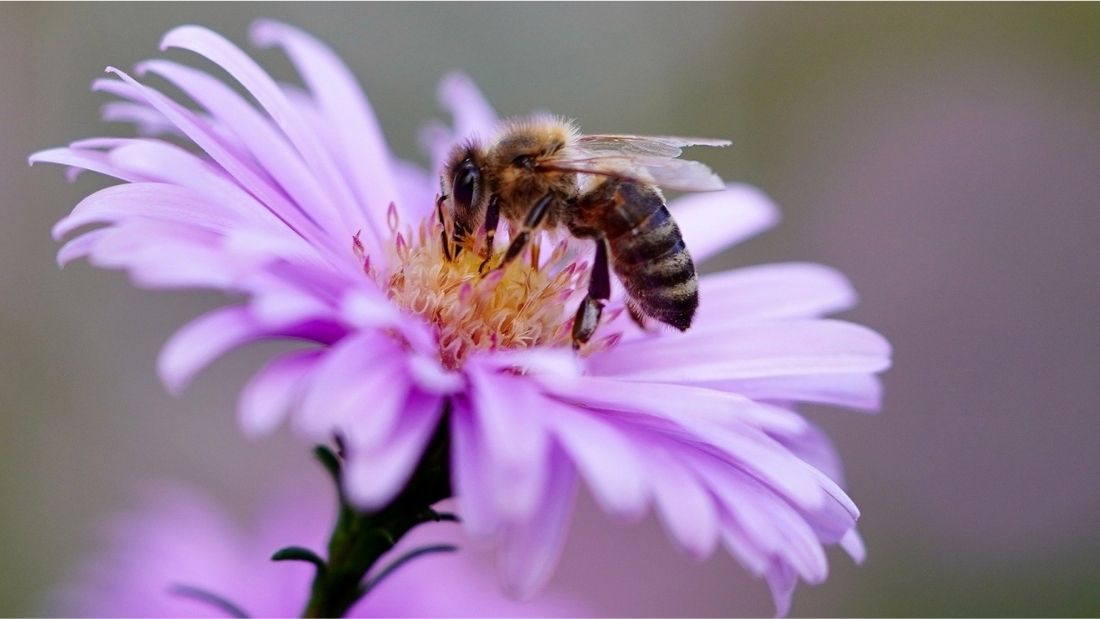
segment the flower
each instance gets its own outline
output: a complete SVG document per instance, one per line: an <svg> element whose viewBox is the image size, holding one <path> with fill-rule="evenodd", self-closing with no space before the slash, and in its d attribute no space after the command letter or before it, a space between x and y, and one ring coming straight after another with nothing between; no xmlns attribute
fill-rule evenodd
<svg viewBox="0 0 1100 619"><path fill-rule="evenodd" d="M271 494L245 526L231 518L219 504L192 487L179 483L164 483L148 486L137 506L115 516L104 530L103 546L76 564L69 581L51 591L47 609L53 616L154 617L224 617L229 614L221 604L230 603L249 617L299 617L309 595L313 566L299 562L272 562L272 552L290 543L323 548L327 527L335 516L332 500L319 491L324 485L285 481ZM502 597L491 567L473 553L461 552L417 557L382 579L374 590L351 609L351 617L480 616L579 616L586 613L580 603L561 593L547 595L525 605ZM444 523L422 526L403 540L390 556L398 557L418 547L443 543L463 545L455 525Z"/></svg>
<svg viewBox="0 0 1100 619"><path fill-rule="evenodd" d="M121 98L104 109L108 119L133 122L146 137L86 139L30 158L107 174L126 182L89 195L53 229L59 239L92 223L59 250L60 263L84 257L97 266L126 270L137 285L159 288L211 288L233 293L245 301L208 313L181 329L164 347L157 369L170 390L178 391L217 356L249 342L294 337L308 345L272 360L243 388L238 415L245 434L262 436L290 417L296 430L315 442L341 435L347 447L346 492L356 504L369 509L385 505L405 482L447 408L454 491L467 532L498 544L498 563L509 593L524 597L543 585L557 562L579 477L607 513L622 519L640 518L652 505L679 546L695 557L709 556L719 544L770 585L780 613L786 613L797 579L820 584L828 575L823 545L839 543L858 561L864 554L855 527L859 511L842 489L831 446L794 407L805 401L873 411L880 401L879 373L889 365L889 344L867 327L821 317L852 306L855 296L842 274L821 265L790 263L743 268L700 278L701 309L686 334L640 330L624 315L621 289L616 290L594 339L578 356L567 343L568 321L587 284L586 254L574 243L547 238L520 263L481 279L471 255L453 262L442 259L431 175L390 155L373 112L349 71L326 46L290 26L262 20L251 31L257 45L282 47L298 69L306 89L277 83L236 46L207 29L185 25L166 34L161 47L187 49L207 58L239 82L259 107L207 73L165 59L139 63L136 74L160 76L191 98L198 109L190 110L117 68L93 87ZM742 184L683 198L669 206L697 263L775 223L777 210L761 192ZM493 131L497 115L467 79L453 74L441 84L440 101L453 113L454 128L432 124L424 133L435 171L452 143Z"/></svg>

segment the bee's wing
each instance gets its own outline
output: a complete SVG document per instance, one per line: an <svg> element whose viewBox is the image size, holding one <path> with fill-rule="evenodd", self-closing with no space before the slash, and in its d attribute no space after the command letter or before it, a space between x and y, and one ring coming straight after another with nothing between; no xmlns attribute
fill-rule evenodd
<svg viewBox="0 0 1100 619"><path fill-rule="evenodd" d="M705 165L696 161L677 159L684 147L692 145L725 146L731 142L724 140L670 136L603 135L584 135L579 137L576 146L543 166L543 168L628 179L637 182L657 185L674 190L689 191L705 191L722 189L724 185L719 177Z"/></svg>
<svg viewBox="0 0 1100 619"><path fill-rule="evenodd" d="M675 136L655 136L621 135L603 134L605 135L583 135L578 138L578 144L582 149L593 152L614 152L626 155L635 155L665 157L674 158L680 155L684 147L698 145L703 146L724 147L732 143L728 140Z"/></svg>

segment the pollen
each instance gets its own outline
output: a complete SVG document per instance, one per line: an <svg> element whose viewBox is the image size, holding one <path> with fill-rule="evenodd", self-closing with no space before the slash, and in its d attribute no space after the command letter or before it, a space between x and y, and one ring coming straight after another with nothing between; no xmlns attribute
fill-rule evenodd
<svg viewBox="0 0 1100 619"><path fill-rule="evenodd" d="M387 274L376 274L365 266L397 306L422 318L435 329L441 361L448 368L458 368L472 351L571 346L571 324L576 305L583 297L588 278L586 263L578 258L575 245L566 240L558 241L548 256L540 260L540 245L534 242L523 257L500 269L499 262L507 243L496 239L499 246L485 268L481 269L484 259L477 246L484 247L484 238L478 238L449 259L444 249L439 222L433 217L426 218L415 228L401 229L395 215L391 215L390 267ZM582 353L590 354L592 346L605 346L608 342L591 342Z"/></svg>

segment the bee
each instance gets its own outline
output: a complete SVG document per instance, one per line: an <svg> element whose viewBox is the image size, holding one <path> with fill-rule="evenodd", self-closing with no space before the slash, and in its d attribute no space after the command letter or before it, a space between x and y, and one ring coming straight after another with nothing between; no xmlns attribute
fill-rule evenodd
<svg viewBox="0 0 1100 619"><path fill-rule="evenodd" d="M452 260L479 228L484 228L486 245L480 270L483 274L493 255L494 237L501 217L511 226L511 240L497 268L504 268L521 254L537 230L564 229L573 236L595 242L595 252L587 294L577 310L572 327L573 348L578 348L592 338L611 292L609 266L624 285L629 313L642 327L647 316L682 331L689 329L698 306L698 280L694 263L658 186L687 192L723 189L722 181L704 164L678 158L683 147L692 145L727 146L730 141L667 136L583 135L572 121L554 117L537 116L506 121L493 140L484 145L473 139L452 149L441 176L441 191L437 204L445 255ZM453 232L448 239L443 206L447 205Z"/></svg>

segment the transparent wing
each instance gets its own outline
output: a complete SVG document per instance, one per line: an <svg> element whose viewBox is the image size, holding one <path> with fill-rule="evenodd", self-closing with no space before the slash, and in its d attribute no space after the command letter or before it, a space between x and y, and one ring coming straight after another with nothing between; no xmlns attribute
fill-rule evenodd
<svg viewBox="0 0 1100 619"><path fill-rule="evenodd" d="M723 147L731 144L730 140L675 136L657 136L617 135L606 134L602 135L584 135L578 138L578 143L582 149L594 152L615 152L626 155L656 156L674 158L680 155L684 147L698 145L702 146Z"/></svg>
<svg viewBox="0 0 1100 619"><path fill-rule="evenodd" d="M697 161L678 159L683 147L695 145L724 146L731 144L726 140L669 136L599 135L584 135L578 138L576 146L564 152L552 161L540 166L545 169L615 177L682 191L705 191L722 189L724 185L719 177L707 166Z"/></svg>

